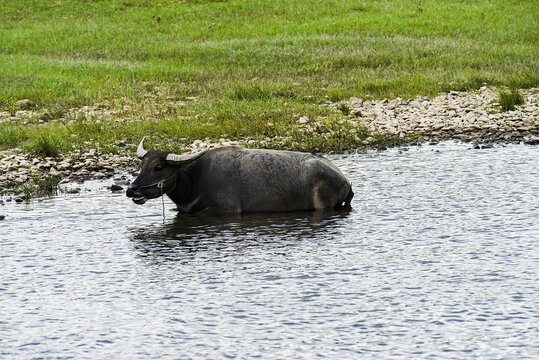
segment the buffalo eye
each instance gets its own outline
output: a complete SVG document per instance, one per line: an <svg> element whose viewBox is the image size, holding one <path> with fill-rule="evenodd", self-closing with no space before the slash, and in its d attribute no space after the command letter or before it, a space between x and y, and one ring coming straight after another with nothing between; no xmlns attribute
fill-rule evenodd
<svg viewBox="0 0 539 360"><path fill-rule="evenodd" d="M159 164L155 166L154 169L155 171L159 171L163 169L164 169L165 166L163 164Z"/></svg>

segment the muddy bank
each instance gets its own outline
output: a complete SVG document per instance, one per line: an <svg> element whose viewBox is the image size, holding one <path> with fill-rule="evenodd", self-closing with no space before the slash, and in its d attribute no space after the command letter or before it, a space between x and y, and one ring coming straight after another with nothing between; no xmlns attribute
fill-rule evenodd
<svg viewBox="0 0 539 360"><path fill-rule="evenodd" d="M337 112L344 112L348 115L341 122L348 122L355 126L366 126L371 132L400 138L406 143L418 143L425 142L436 143L442 140L455 139L474 143L478 146L495 142L522 142L530 144L539 144L539 89L520 90L525 99L525 104L517 106L514 111L501 112L497 103L497 90L484 87L475 92L448 92L432 98L370 100L354 98L336 103L328 102L322 105L332 108ZM126 174L137 172L138 160L134 155L138 140L116 142L124 155L106 153L96 149L84 151L75 151L57 158L41 158L23 154L17 149L0 152L0 195L13 194L20 197L38 190L42 185L43 179L51 179L57 183L78 182L90 179L114 178L119 186L124 186L127 182ZM222 138L217 142L212 142L208 139L195 141L187 147L193 152L198 151L203 148L229 145L267 147L270 142L274 147L276 143L286 144L287 138L232 141ZM326 136L331 130L303 116L296 120L298 131L316 136ZM358 145L368 147L374 142L372 138L358 139Z"/></svg>

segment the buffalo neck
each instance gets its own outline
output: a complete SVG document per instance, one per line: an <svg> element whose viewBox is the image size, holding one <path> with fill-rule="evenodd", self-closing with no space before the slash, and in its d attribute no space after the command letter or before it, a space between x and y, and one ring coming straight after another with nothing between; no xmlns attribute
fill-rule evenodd
<svg viewBox="0 0 539 360"><path fill-rule="evenodd" d="M182 166L178 167L175 186L167 194L171 200L178 204L188 203L192 201L194 196L193 191L193 175L196 171L195 167L191 166Z"/></svg>

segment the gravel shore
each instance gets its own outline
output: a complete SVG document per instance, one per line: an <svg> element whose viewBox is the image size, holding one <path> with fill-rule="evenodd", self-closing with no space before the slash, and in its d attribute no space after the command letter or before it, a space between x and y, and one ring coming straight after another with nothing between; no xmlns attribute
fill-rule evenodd
<svg viewBox="0 0 539 360"><path fill-rule="evenodd" d="M514 111L500 112L495 89L484 87L474 92L457 92L453 91L431 98L369 100L354 98L336 103L328 102L324 105L339 111L346 109L349 114L345 120L356 125L364 125L372 132L401 138L406 142L425 142L436 143L442 140L455 139L473 143L477 146L497 142L522 142L530 144L539 144L539 89L535 88L521 91L526 103L518 106ZM45 177L54 177L61 179L61 183L114 177L119 186L127 184L127 174L137 172L138 160L133 156L102 153L95 149L84 152L76 151L58 158L41 158L23 154L17 149L0 152L0 194L20 194L39 187L37 179ZM228 145L265 145L254 140L232 141L222 139L217 143L212 143L208 140L197 140L188 147L195 152L201 148ZM301 117L297 122L301 131L306 131L313 126L306 117ZM137 146L133 143L118 142L125 149L124 154L130 154ZM369 146L371 139L365 139L362 145Z"/></svg>
<svg viewBox="0 0 539 360"><path fill-rule="evenodd" d="M432 99L426 97L404 100L399 98L390 100L368 101L362 99L354 98L345 103L349 108L352 117L357 117L359 121L365 121L371 131L398 137L432 142L436 143L441 140L456 139L481 143L504 142L523 142L537 145L539 141L539 89L535 88L519 91L525 99L525 104L517 106L514 111L500 112L496 91L483 86L478 92L459 92L453 91L442 94Z"/></svg>

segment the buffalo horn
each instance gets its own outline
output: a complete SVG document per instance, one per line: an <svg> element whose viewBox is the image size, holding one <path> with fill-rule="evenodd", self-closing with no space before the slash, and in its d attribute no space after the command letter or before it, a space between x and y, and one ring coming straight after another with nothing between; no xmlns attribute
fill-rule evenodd
<svg viewBox="0 0 539 360"><path fill-rule="evenodd" d="M192 154L181 155L173 154L171 153L167 155L166 159L169 164L174 165L180 165L188 163L194 161L199 158L206 153L209 149L206 149L199 152Z"/></svg>
<svg viewBox="0 0 539 360"><path fill-rule="evenodd" d="M144 137L140 143L137 149L137 156L142 159L146 154L147 152L144 148L144 144L146 137Z"/></svg>

